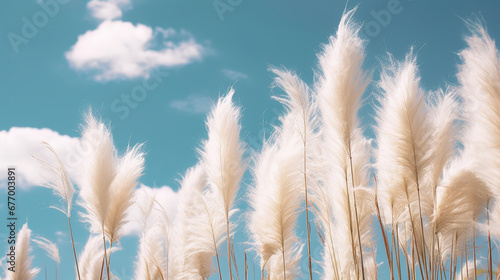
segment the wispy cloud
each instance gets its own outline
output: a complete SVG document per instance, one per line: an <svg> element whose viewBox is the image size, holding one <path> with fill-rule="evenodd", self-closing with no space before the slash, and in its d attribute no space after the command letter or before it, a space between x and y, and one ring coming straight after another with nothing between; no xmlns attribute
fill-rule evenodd
<svg viewBox="0 0 500 280"><path fill-rule="evenodd" d="M220 71L225 75L225 76L231 80L238 80L247 79L248 77L248 75L244 73L229 69L224 69Z"/></svg>
<svg viewBox="0 0 500 280"><path fill-rule="evenodd" d="M212 102L208 97L204 96L191 95L184 99L171 101L170 105L171 107L180 111L197 114L201 114L206 113L210 110Z"/></svg>
<svg viewBox="0 0 500 280"><path fill-rule="evenodd" d="M122 16L122 9L127 8L125 7L130 7L130 0L92 0L87 3L87 7L93 17L99 20L107 20L120 19Z"/></svg>
<svg viewBox="0 0 500 280"><path fill-rule="evenodd" d="M61 231L56 231L55 234L57 238L56 242L60 244L63 243L65 243L67 239L67 234L65 232Z"/></svg>
<svg viewBox="0 0 500 280"><path fill-rule="evenodd" d="M67 169L69 175L73 182L77 179L78 170L77 155L81 150L79 139L58 133L49 129L42 129L26 127L12 127L9 131L0 130L0 169L5 170L9 167L17 167L19 170L17 178L19 187L23 188L27 188L45 183L48 178L44 170L40 168L40 163L31 156L31 154L49 163L54 163L54 158L41 142L44 141L50 144L58 154ZM0 173L0 181L7 180L7 173ZM0 184L2 186L6 186L6 184Z"/></svg>
<svg viewBox="0 0 500 280"><path fill-rule="evenodd" d="M199 44L186 32L176 32L172 29L156 28L155 32L151 27L141 24L133 25L131 22L118 21L104 21L94 30L89 31L79 36L75 45L66 53L66 57L70 64L75 69L92 73L96 80L105 80L147 77L150 70L157 67L171 67L185 65L201 59L204 48ZM175 43L174 39L178 40L180 38L179 42Z"/></svg>

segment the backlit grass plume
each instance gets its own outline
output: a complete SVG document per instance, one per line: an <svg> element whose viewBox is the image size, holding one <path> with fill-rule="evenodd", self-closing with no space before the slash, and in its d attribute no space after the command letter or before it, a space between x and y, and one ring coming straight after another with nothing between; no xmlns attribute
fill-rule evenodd
<svg viewBox="0 0 500 280"><path fill-rule="evenodd" d="M302 183L300 179L301 172L295 167L301 158L301 153L290 146L279 146L275 144L266 144L258 159L254 171L255 181L255 187L252 191L250 201L253 211L250 215L249 229L252 234L252 239L260 258L260 267L266 270L271 279L297 279L299 272L298 261L302 250L295 232L302 199Z"/></svg>
<svg viewBox="0 0 500 280"><path fill-rule="evenodd" d="M56 279L59 279L59 268L60 260L59 251L57 245L49 240L45 238L41 237L38 237L33 239L34 244L35 243L46 252L49 257L56 262Z"/></svg>
<svg viewBox="0 0 500 280"><path fill-rule="evenodd" d="M56 160L56 164L51 164L44 161L34 156L48 172L50 177L47 184L43 185L51 190L64 201L63 207L51 206L65 214L68 218L71 216L71 212L73 196L75 192L73 185L70 181L65 168L57 154L50 144L46 142L41 142L50 152Z"/></svg>
<svg viewBox="0 0 500 280"><path fill-rule="evenodd" d="M22 226L22 227L17 234L16 238L15 251L15 267L14 271L8 270L6 272L6 280L33 280L40 271L38 268L32 268L33 257L29 255L31 254L32 250L30 243L31 239L31 231L28 227L27 223Z"/></svg>
<svg viewBox="0 0 500 280"><path fill-rule="evenodd" d="M121 236L122 227L126 222L125 218L128 209L132 203L133 193L138 177L142 174L144 162L143 154L140 150L140 144L128 149L124 156L118 157L113 142L111 134L107 126L98 120L89 112L86 116L86 122L82 134L82 142L89 147L89 154L84 160L84 175L81 183L80 204L86 211L83 215L84 219L90 226L91 232L102 234L105 248L105 237L110 243L110 248ZM109 258L105 256L107 272L109 277Z"/></svg>
<svg viewBox="0 0 500 280"><path fill-rule="evenodd" d="M207 119L206 124L208 131L208 140L204 141L201 152L203 164L205 169L210 190L213 195L215 200L213 206L221 209L213 211L223 211L226 225L226 237L230 279L233 279L232 275L230 246L231 236L230 214L234 203L239 186L239 182L245 170L245 164L242 159L243 153L243 145L239 138L240 130L240 109L233 104L232 99L235 91L232 88L227 95L219 99L217 103L213 108Z"/></svg>
<svg viewBox="0 0 500 280"><path fill-rule="evenodd" d="M53 165L42 160L36 157L33 158L37 159L42 165L42 166L48 170L51 178L45 186L48 188L53 190L53 192L63 200L65 204L64 207L60 207L50 206L64 213L67 217L70 234L75 262L77 269L77 273L79 276L79 270L77 257L74 242L70 216L71 216L71 212L73 197L75 190L73 185L69 179L67 172L59 157L53 148L46 142L42 142L46 147L52 154L56 160L58 164Z"/></svg>
<svg viewBox="0 0 500 280"><path fill-rule="evenodd" d="M498 51L494 41L490 38L485 29L479 22L469 22L469 27L473 34L465 38L468 47L459 53L462 63L459 67L458 79L461 85L460 91L466 105L464 118L468 124L464 139L465 150L471 154L472 158L478 159L475 171L490 189L493 195L493 215L490 220L490 201L486 202L488 234L488 277L493 278L492 253L490 231L499 239L500 233L497 227L490 227L490 221L497 225L500 224L499 210L500 206L500 120L500 65Z"/></svg>
<svg viewBox="0 0 500 280"><path fill-rule="evenodd" d="M100 236L90 235L83 249L79 256L79 262L81 269L80 274L82 280L93 280L101 278L102 270L102 262L104 255L104 250L102 242L102 237ZM111 251L116 251L117 247L108 250Z"/></svg>
<svg viewBox="0 0 500 280"><path fill-rule="evenodd" d="M152 227L142 234L140 240L139 249L136 262L136 266L134 279L139 280L154 280L167 279L166 272L164 270L166 258L165 257L162 232L159 227Z"/></svg>
<svg viewBox="0 0 500 280"><path fill-rule="evenodd" d="M455 161L443 174L443 178L437 190L437 206L433 218L434 227L437 240L438 250L440 257L436 259L443 263L450 257L455 258L465 253L468 239L472 237L472 232L477 216L484 212L486 202L490 197L490 193L484 182L477 177L472 171L472 166L469 160L460 159Z"/></svg>
<svg viewBox="0 0 500 280"><path fill-rule="evenodd" d="M316 101L318 105L320 114L321 153L322 169L321 174L322 189L316 190L315 195L320 214L318 215L326 242L323 264L326 278L358 278L365 279L374 274L365 270L365 261L376 276L376 265L374 265L374 251L369 250L373 243L371 239L371 221L374 210L369 207L360 207L373 205L373 197L365 196L356 197L359 189L368 186L367 175L367 168L369 161L369 143L364 137L357 118L357 113L361 104L361 98L370 80L362 69L364 57L364 42L359 36L360 27L353 22L354 9L343 15L335 36L330 37L329 42L319 56L319 64L320 72L317 79L316 89ZM364 201L358 198L369 199ZM320 201L325 199L329 201Z"/></svg>
<svg viewBox="0 0 500 280"><path fill-rule="evenodd" d="M274 85L279 87L287 94L283 96L275 96L274 98L281 102L287 108L287 114L282 120L282 125L280 138L278 144L282 147L281 152L285 149L295 150L297 152L301 152L301 159L297 158L295 165L290 165L292 176L300 177L292 180L300 182L304 198L305 218L306 222L307 248L308 266L310 280L313 277L311 249L311 229L309 217L309 185L315 184L315 178L311 175L310 168L313 156L314 146L318 139L316 132L317 126L316 109L312 101L310 88L298 77L290 71L285 70L271 69L277 76L274 81ZM295 161L294 157L299 155L292 153L290 160Z"/></svg>
<svg viewBox="0 0 500 280"><path fill-rule="evenodd" d="M205 225L209 224L208 219L208 215L203 206L203 191L207 185L205 171L201 165L197 165L187 171L181 183L181 188L178 194L178 200L177 211L173 228L172 239L172 243L170 247L172 264L170 277L173 279L181 279L195 275L203 278L203 277L211 272L210 265L213 263L205 258L211 258L211 254L202 253L198 249L204 245L195 243L200 239L193 238L197 235L198 224L194 224L198 221L196 220L205 218ZM209 239L212 234L209 234Z"/></svg>
<svg viewBox="0 0 500 280"><path fill-rule="evenodd" d="M392 225L392 234L398 234L398 228L405 235L396 237L403 248L416 253L412 255L411 265L414 271L416 262L421 263L418 267L422 277L429 277L426 262L427 257L426 250L425 234L423 224L421 196L420 192L425 182L425 173L430 163L429 155L432 129L428 116L424 93L420 88L415 57L409 54L404 62L398 63L392 61L381 77L380 86L382 93L380 101L381 106L377 111L377 145L376 160L378 187L380 203L385 215L383 220Z"/></svg>

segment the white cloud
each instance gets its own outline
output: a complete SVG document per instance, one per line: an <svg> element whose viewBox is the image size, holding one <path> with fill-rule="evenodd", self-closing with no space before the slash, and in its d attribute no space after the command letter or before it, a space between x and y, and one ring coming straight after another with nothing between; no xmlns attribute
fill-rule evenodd
<svg viewBox="0 0 500 280"><path fill-rule="evenodd" d="M57 243L59 244L66 243L67 239L67 237L68 237L66 233L61 231L56 231L55 234L57 239L56 240Z"/></svg>
<svg viewBox="0 0 500 280"><path fill-rule="evenodd" d="M231 80L236 80L247 79L248 77L248 75L244 73L229 69L224 69L220 71L225 75L225 76Z"/></svg>
<svg viewBox="0 0 500 280"><path fill-rule="evenodd" d="M204 96L196 96L192 95L180 100L175 100L170 103L170 106L180 111L191 113L200 114L209 112L212 104L212 101L208 97Z"/></svg>
<svg viewBox="0 0 500 280"><path fill-rule="evenodd" d="M163 186L158 188L153 188L142 185L137 189L134 198L134 203L129 210L128 218L128 222L124 227L124 234L136 234L140 235L144 229L148 229L164 220L164 211L168 216L169 220L173 221L175 217L177 205L177 193L167 186ZM148 216L148 206L153 204ZM156 202L152 201L151 198L155 198Z"/></svg>
<svg viewBox="0 0 500 280"><path fill-rule="evenodd" d="M120 19L122 16L122 9L126 7L130 6L130 0L92 0L87 3L87 7L90 11L93 17L99 20L107 20Z"/></svg>
<svg viewBox="0 0 500 280"><path fill-rule="evenodd" d="M148 77L149 70L158 67L172 67L185 65L201 59L204 49L201 45L197 43L191 35L185 31L176 32L172 29L166 29L157 28L153 31L151 27L141 24L133 25L131 22L118 21L103 21L95 30L91 30L79 36L77 41L65 55L71 66L77 70L87 71L93 74L96 80L105 80L129 78Z"/></svg>
<svg viewBox="0 0 500 280"><path fill-rule="evenodd" d="M77 177L78 163L78 155L81 154L80 143L78 138L62 135L56 132L46 128L41 129L26 127L13 127L8 131L4 130L0 131L0 170L7 170L8 167L16 167L17 186L21 188L27 188L38 185L43 184L48 177L45 170L41 169L40 163L31 156L31 154L49 163L53 163L54 159L50 153L41 142L44 141L50 144L58 154L66 168L70 177L74 182ZM7 172L0 172L0 181L7 180ZM5 184L0 185L5 186Z"/></svg>

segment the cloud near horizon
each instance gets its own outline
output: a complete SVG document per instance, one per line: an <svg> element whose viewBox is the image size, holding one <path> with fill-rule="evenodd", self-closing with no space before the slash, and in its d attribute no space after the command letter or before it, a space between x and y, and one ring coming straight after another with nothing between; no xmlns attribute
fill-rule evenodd
<svg viewBox="0 0 500 280"><path fill-rule="evenodd" d="M50 144L56 152L65 166L69 176L74 183L77 179L78 161L78 155L81 151L80 146L80 142L78 138L60 134L47 128L13 127L8 130L0 130L0 168L5 171L9 167L16 167L17 187L24 189L41 185L46 182L48 175L44 169L42 169L40 163L31 156L33 155L49 163L54 163L55 159L42 143L44 141ZM7 174L3 172L0 175L0 181L7 181ZM1 185L6 187L6 184Z"/></svg>

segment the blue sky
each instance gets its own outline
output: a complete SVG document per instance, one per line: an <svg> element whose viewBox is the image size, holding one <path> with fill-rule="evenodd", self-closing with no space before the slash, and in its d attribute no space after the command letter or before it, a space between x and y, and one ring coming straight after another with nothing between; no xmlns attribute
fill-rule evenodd
<svg viewBox="0 0 500 280"><path fill-rule="evenodd" d="M242 137L252 149L258 149L263 135L268 135L281 107L270 98L272 76L267 70L269 66L284 66L295 71L308 83L312 83L317 53L335 31L345 5L343 1L256 0L209 0L205 1L183 0L112 0L106 1L46 0L6 1L0 3L0 32L3 36L0 42L0 87L3 106L0 117L0 168L15 164L21 177L18 198L18 219L23 222L27 220L34 233L59 242L62 260L60 280L74 278L64 216L49 207L57 201L48 190L31 186L38 180L36 165L28 160L30 154L42 151L34 139L47 137L57 142L61 151L73 142L70 137L78 137L82 114L89 106L112 125L115 144L121 152L129 145L145 142L146 168L140 183L149 186L170 186L175 190L182 173L197 162L196 149L206 135L204 119L211 102L234 84L236 103L243 107ZM378 79L380 61L386 61L388 51L401 60L413 45L416 51L424 90L434 90L456 82L457 53L465 46L463 37L468 31L462 19L477 15L483 18L491 37L500 40L500 1L468 1L372 0L368 1L349 1L348 8L360 4L354 18L365 25L364 36L368 39L366 69L373 70L374 81ZM138 238L131 236L123 239L124 249L113 256L114 268L120 279L131 279L132 265ZM370 126L374 124L372 109L374 88L370 86L365 95L366 101L360 115L368 137L373 137ZM82 248L88 236L82 224L77 222L78 212L74 210L76 246ZM52 264L40 250L35 250L35 266L48 268L49 277L53 272ZM56 3L48 17L42 6L48 2ZM251 179L247 173L242 183L242 195ZM237 240L245 240L244 229L240 228ZM12 127L36 129L12 131ZM390 14L390 18L384 17L377 23L377 17ZM0 240L7 235L2 227Z"/></svg>

